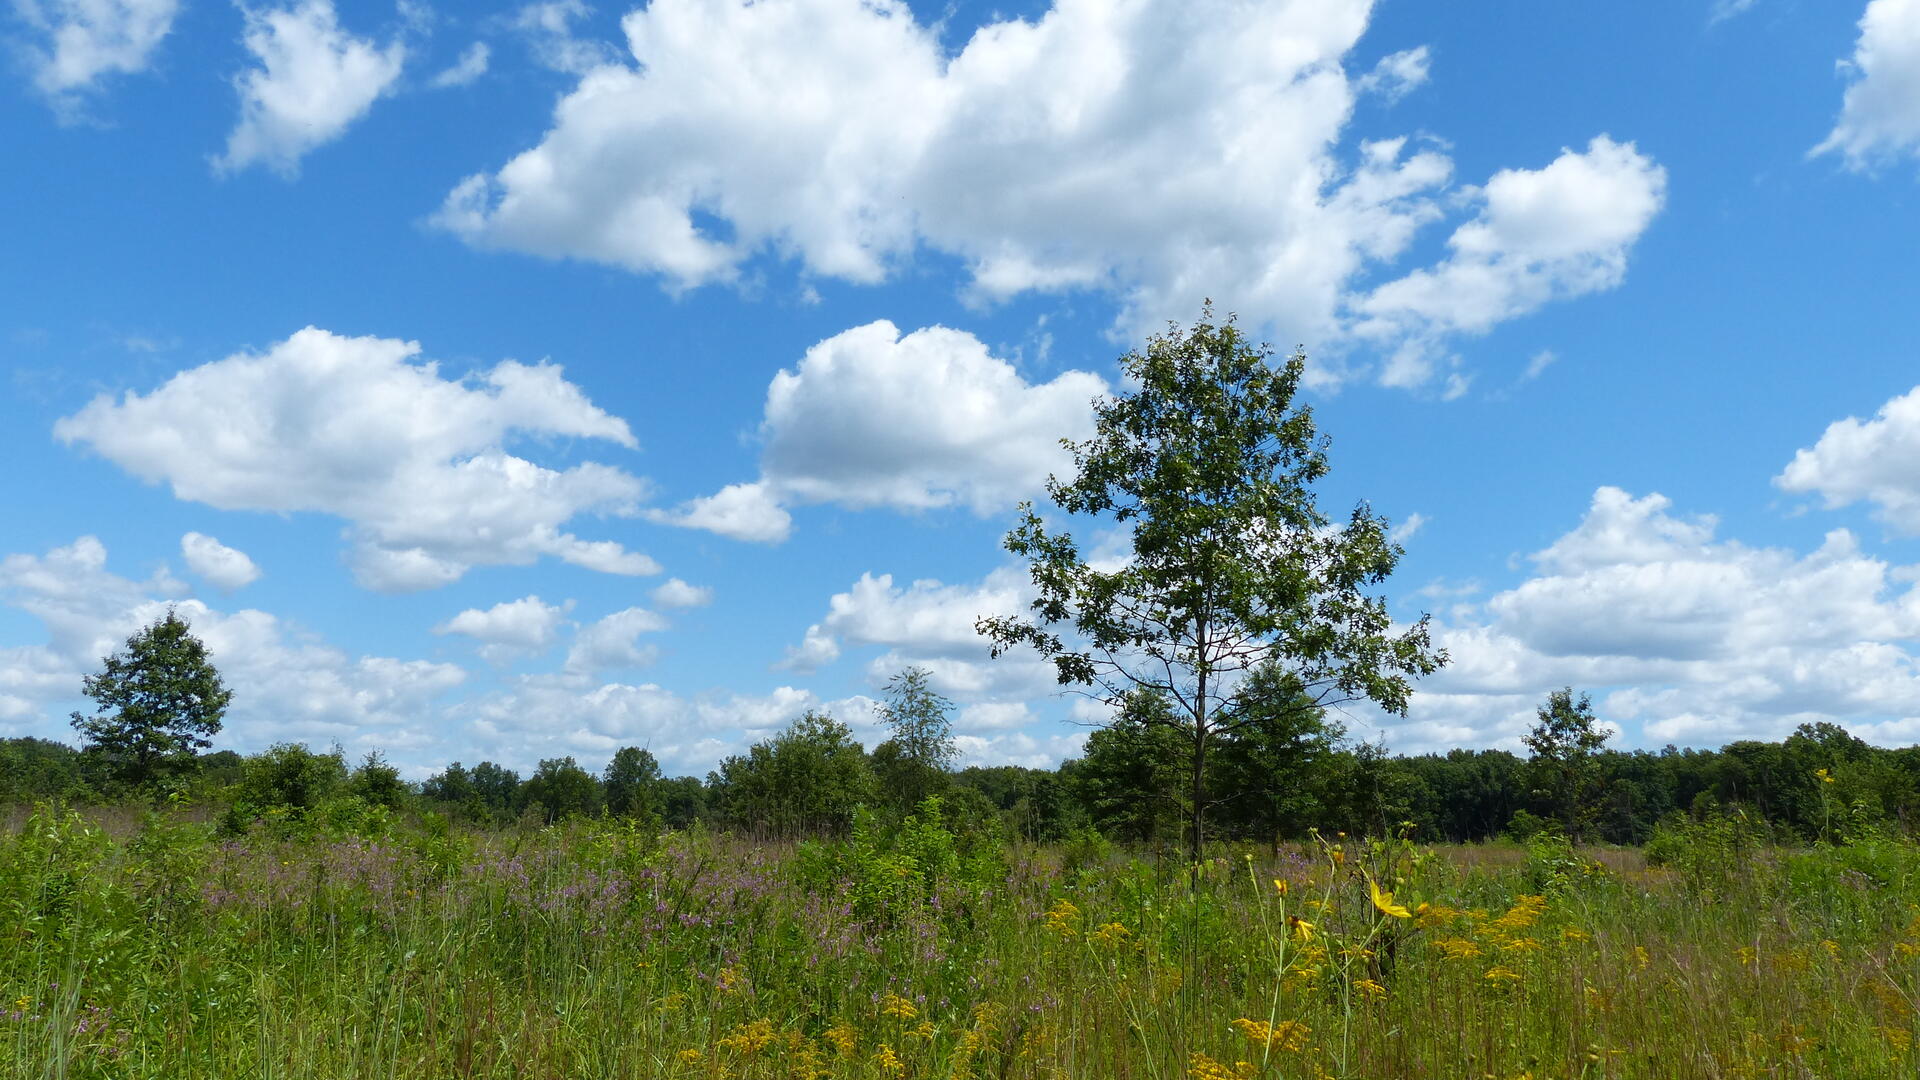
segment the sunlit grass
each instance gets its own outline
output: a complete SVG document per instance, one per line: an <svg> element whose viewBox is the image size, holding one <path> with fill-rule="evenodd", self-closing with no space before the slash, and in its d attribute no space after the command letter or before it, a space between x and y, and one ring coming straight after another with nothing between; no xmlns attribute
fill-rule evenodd
<svg viewBox="0 0 1920 1080"><path fill-rule="evenodd" d="M1650 870L1628 853L1602 864L1550 848L1434 849L1333 839L1282 855L1225 851L1198 871L1119 860L1068 868L1057 850L985 847L941 861L866 844L759 847L700 833L661 837L608 824L487 835L404 829L388 840L215 841L205 826L163 823L113 839L77 818L43 813L0 844L0 1068L19 1077L943 1077L1622 1077L1905 1076L1913 1074L1920 947L1920 854L1905 842L1699 860L1686 871Z"/></svg>

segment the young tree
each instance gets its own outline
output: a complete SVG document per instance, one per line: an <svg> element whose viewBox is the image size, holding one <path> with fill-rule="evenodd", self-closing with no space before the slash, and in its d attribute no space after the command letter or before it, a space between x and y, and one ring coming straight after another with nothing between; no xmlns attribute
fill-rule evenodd
<svg viewBox="0 0 1920 1080"><path fill-rule="evenodd" d="M873 750L873 764L881 789L893 805L903 812L910 812L929 796L943 794L949 783L948 771L957 755L948 714L952 703L930 687L928 670L910 666L892 677L885 688L886 699L878 708L881 718L892 729L892 736Z"/></svg>
<svg viewBox="0 0 1920 1080"><path fill-rule="evenodd" d="M104 658L102 672L84 678L84 694L96 702L95 716L72 713L72 723L114 779L140 787L191 764L197 751L211 745L209 737L217 733L232 696L208 657L207 649L171 608L163 618L129 637L125 650Z"/></svg>
<svg viewBox="0 0 1920 1080"><path fill-rule="evenodd" d="M1595 755L1603 748L1610 734L1598 726L1587 693L1575 700L1570 686L1550 693L1548 701L1537 710L1537 723L1522 740L1532 754L1529 763L1535 795L1543 800L1549 815L1560 822L1569 841L1580 842L1597 813L1601 779Z"/></svg>
<svg viewBox="0 0 1920 1080"><path fill-rule="evenodd" d="M575 816L588 816L597 812L601 803L601 790L598 781L571 756L540 761L535 771L520 787L518 795L523 808L538 808L537 813L548 823Z"/></svg>
<svg viewBox="0 0 1920 1080"><path fill-rule="evenodd" d="M727 757L710 777L708 787L726 816L736 823L782 835L812 832L843 832L851 825L856 807L872 801L875 784L868 757L847 726L827 714L808 711L771 739L750 746L746 754Z"/></svg>
<svg viewBox="0 0 1920 1080"><path fill-rule="evenodd" d="M617 751L605 769L603 776L607 810L614 816L641 818L651 821L659 817L661 771L657 761L648 749L628 746Z"/></svg>
<svg viewBox="0 0 1920 1080"><path fill-rule="evenodd" d="M1246 672L1262 663L1281 665L1315 708L1363 700L1404 715L1413 678L1434 672L1446 659L1430 645L1427 620L1396 630L1383 600L1365 591L1387 578L1403 552L1387 539L1387 523L1362 503L1339 528L1318 509L1311 485L1327 473L1326 441L1316 434L1310 410L1293 405L1306 360L1298 353L1273 367L1269 348L1250 346L1231 319L1216 326L1209 306L1188 331L1174 327L1119 363L1132 391L1094 402L1096 434L1082 443L1067 442L1078 472L1070 481L1048 480L1047 493L1068 514L1106 516L1131 530L1132 558L1107 570L1086 561L1070 534L1053 531L1028 504L1006 539L1006 549L1028 561L1037 593L1031 620L1017 616L985 617L976 624L996 655L1028 645L1053 662L1058 680L1116 705L1138 688L1170 697L1188 744L1188 855L1200 858L1209 797L1206 768L1217 738L1253 721L1243 694Z"/></svg>

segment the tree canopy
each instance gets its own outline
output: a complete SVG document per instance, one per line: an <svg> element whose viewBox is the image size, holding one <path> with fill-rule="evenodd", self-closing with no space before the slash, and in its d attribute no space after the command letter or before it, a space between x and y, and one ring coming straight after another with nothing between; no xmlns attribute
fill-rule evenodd
<svg viewBox="0 0 1920 1080"><path fill-rule="evenodd" d="M1095 434L1083 442L1067 441L1076 475L1047 483L1050 499L1066 514L1108 518L1130 534L1131 555L1114 566L1087 559L1073 538L1025 504L1004 546L1028 562L1036 592L1030 615L985 617L976 625L998 655L1029 646L1054 663L1057 678L1117 707L1139 690L1164 697L1173 704L1164 723L1178 727L1187 743L1189 856L1200 854L1208 797L1206 766L1215 739L1272 715L1250 708L1253 668L1273 664L1297 687L1303 708L1366 700L1389 712L1405 714L1413 679L1436 670L1446 658L1430 644L1427 620L1396 629L1383 599L1367 592L1390 574L1403 552L1387 538L1387 522L1362 502L1338 527L1319 509L1312 486L1328 472L1327 441L1317 434L1310 409L1293 404L1306 368L1299 351L1275 366L1270 348L1250 344L1231 318L1215 324L1210 304L1190 329L1173 326L1119 361L1128 392L1094 402Z"/></svg>
<svg viewBox="0 0 1920 1080"><path fill-rule="evenodd" d="M176 611L169 609L163 618L128 637L125 649L103 659L101 672L84 677L84 694L97 704L94 716L72 713L72 723L112 779L135 786L149 786L189 764L197 752L210 746L232 697L210 659L206 648Z"/></svg>

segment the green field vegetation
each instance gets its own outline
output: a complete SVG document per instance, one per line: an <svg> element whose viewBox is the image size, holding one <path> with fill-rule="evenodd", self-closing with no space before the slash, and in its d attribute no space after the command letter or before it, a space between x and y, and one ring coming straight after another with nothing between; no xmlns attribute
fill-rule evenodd
<svg viewBox="0 0 1920 1080"><path fill-rule="evenodd" d="M433 814L352 834L260 829L230 840L188 811L83 815L41 806L0 842L0 1071L18 1077L531 1077L840 1078L1089 1077L1870 1077L1913 1075L1920 975L1920 847L1867 827L1843 842L1786 848L1762 843L1738 814L1663 829L1650 850L1577 849L1549 836L1530 845L1440 846L1326 835L1273 851L1215 846L1198 869L1131 858L1089 833L1068 844L1032 846L946 820L937 800L892 823L862 811L844 837L764 845L698 829L662 832L607 817L548 827L465 830Z"/></svg>

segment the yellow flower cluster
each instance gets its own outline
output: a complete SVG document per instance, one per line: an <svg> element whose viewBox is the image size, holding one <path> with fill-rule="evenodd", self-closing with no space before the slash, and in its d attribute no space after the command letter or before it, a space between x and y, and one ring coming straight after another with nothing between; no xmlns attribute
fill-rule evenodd
<svg viewBox="0 0 1920 1080"><path fill-rule="evenodd" d="M895 993L887 992L880 999L880 1016L895 1018L905 1021L910 1021L919 1017L919 1011L912 1001Z"/></svg>
<svg viewBox="0 0 1920 1080"><path fill-rule="evenodd" d="M1063 898L1055 903L1045 915L1047 929L1064 938L1077 937L1080 912L1076 905Z"/></svg>
<svg viewBox="0 0 1920 1080"><path fill-rule="evenodd" d="M842 1020L828 1028L823 1037L837 1052L842 1057L850 1057L855 1054L857 1047L857 1034L846 1021Z"/></svg>
<svg viewBox="0 0 1920 1080"><path fill-rule="evenodd" d="M1264 1049L1274 1049L1298 1053L1306 1048L1312 1032L1305 1024L1295 1021L1282 1021L1276 1024L1241 1017L1231 1022L1231 1026L1237 1029L1251 1044Z"/></svg>
<svg viewBox="0 0 1920 1080"><path fill-rule="evenodd" d="M1004 1014L1004 1007L994 1003L980 1003L972 1010L969 1027L961 1035L949 1060L950 1080L971 1080L975 1061L979 1054L990 1045Z"/></svg>
<svg viewBox="0 0 1920 1080"><path fill-rule="evenodd" d="M1098 927L1088 935L1088 940L1095 945L1107 948L1117 948L1126 941L1131 934L1124 925L1118 922L1109 922Z"/></svg>
<svg viewBox="0 0 1920 1080"><path fill-rule="evenodd" d="M895 1052L889 1044L881 1044L869 1061L884 1075L896 1075L904 1071L904 1062Z"/></svg>
<svg viewBox="0 0 1920 1080"><path fill-rule="evenodd" d="M757 1019L738 1027L732 1032L716 1041L716 1046L741 1056L750 1057L758 1054L774 1041L775 1035L772 1023L765 1019Z"/></svg>

